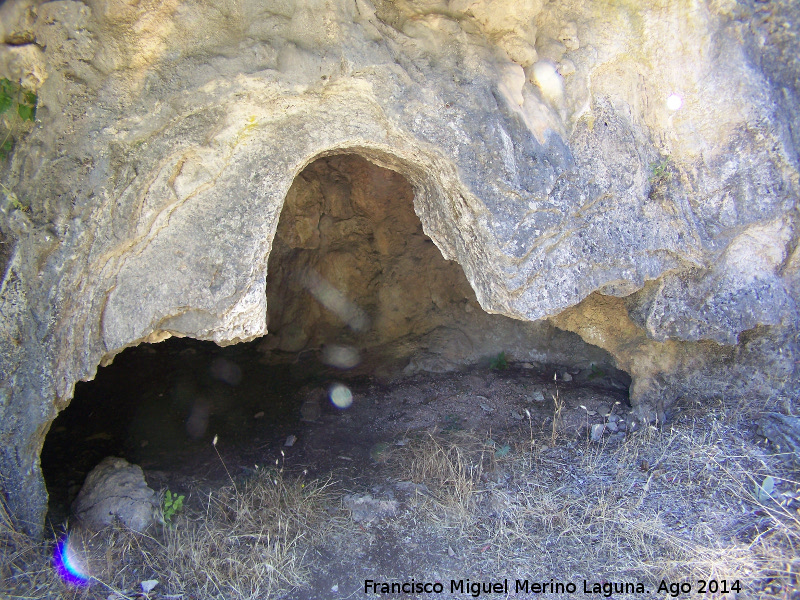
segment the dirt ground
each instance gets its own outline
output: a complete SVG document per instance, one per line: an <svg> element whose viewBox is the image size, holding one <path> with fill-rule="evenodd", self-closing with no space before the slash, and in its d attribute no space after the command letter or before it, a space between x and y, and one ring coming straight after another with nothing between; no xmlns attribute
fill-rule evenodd
<svg viewBox="0 0 800 600"><path fill-rule="evenodd" d="M558 367L496 361L450 374L420 374L390 381L334 373L308 359L269 367L247 348L177 343L157 351L143 346L127 353L77 393L72 406L55 422L41 457L52 501L49 519L53 540L41 546L7 535L0 591L10 598L291 598L301 600L365 598L800 598L800 477L757 433L757 407L694 404L688 398L675 407L667 424L654 426L634 421L624 388L600 371L570 373ZM89 586L73 587L54 577L48 559L54 542L69 525L68 508L88 470L107 455L120 455L142 466L148 483L155 491L185 495L185 505L168 526L156 525L144 536L117 528L79 539L93 569ZM758 494L768 475L775 481L770 495ZM149 579L159 582L148 594L140 586Z"/></svg>

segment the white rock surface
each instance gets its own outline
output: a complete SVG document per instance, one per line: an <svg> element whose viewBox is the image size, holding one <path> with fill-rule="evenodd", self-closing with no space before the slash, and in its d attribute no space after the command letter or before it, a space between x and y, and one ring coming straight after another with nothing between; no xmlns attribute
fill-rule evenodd
<svg viewBox="0 0 800 600"><path fill-rule="evenodd" d="M107 457L90 472L72 506L73 514L83 527L94 530L99 530L118 521L134 531L143 532L155 521L158 513L157 494L147 486L141 467L128 463L125 459L114 457Z"/></svg>

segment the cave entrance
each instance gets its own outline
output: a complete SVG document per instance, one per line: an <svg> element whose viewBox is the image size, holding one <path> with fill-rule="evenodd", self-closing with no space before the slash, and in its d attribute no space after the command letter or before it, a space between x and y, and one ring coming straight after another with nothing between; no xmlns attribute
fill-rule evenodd
<svg viewBox="0 0 800 600"><path fill-rule="evenodd" d="M545 322L527 323L483 312L459 264L445 260L424 231L414 211L414 190L402 175L375 165L356 155L338 155L318 159L298 175L287 195L270 254L267 283L269 334L255 341L222 348L210 342L173 338L155 345L144 344L123 351L110 366L100 367L94 381L78 383L71 403L52 424L42 452L42 467L50 495L50 521L62 522L87 473L106 456L120 456L143 467L151 488L181 490L215 485L278 459L293 468L320 474L350 460L372 461L374 447L403 430L433 427L486 427L517 427L522 408L500 409L501 402L548 402L549 392L541 386L558 371L578 383L604 384L622 399L630 380L616 370L609 354ZM512 360L522 367L502 370Z"/></svg>

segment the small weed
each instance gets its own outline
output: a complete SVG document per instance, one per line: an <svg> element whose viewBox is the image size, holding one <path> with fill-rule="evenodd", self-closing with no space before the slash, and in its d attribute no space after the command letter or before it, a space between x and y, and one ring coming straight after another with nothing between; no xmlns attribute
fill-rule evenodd
<svg viewBox="0 0 800 600"><path fill-rule="evenodd" d="M505 370L508 368L508 364L505 352L501 351L496 357L494 357L490 363L490 370Z"/></svg>
<svg viewBox="0 0 800 600"><path fill-rule="evenodd" d="M16 112L23 121L34 121L38 99L35 93L24 89L18 84L6 78L0 79L0 114L4 113L16 105Z"/></svg>
<svg viewBox="0 0 800 600"><path fill-rule="evenodd" d="M564 406L564 402L560 397L557 382L557 372L554 376L556 391L552 396L554 403L554 412L552 422L552 431L551 440L553 447L557 443L558 435L562 425L562 413Z"/></svg>
<svg viewBox="0 0 800 600"><path fill-rule="evenodd" d="M163 513L163 518L165 523L170 526L174 526L172 519L176 514L182 510L185 497L184 495L173 495L170 490L167 490L164 498L162 511Z"/></svg>
<svg viewBox="0 0 800 600"><path fill-rule="evenodd" d="M775 486L775 479L771 476L767 476L760 485L756 483L754 495L756 499L761 505L773 499L773 494Z"/></svg>
<svg viewBox="0 0 800 600"><path fill-rule="evenodd" d="M590 381L597 378L601 378L605 376L605 372L594 364L591 364L591 371L588 377L589 382Z"/></svg>
<svg viewBox="0 0 800 600"><path fill-rule="evenodd" d="M10 153L14 146L14 138L18 135L19 123L35 121L38 98L34 92L24 89L21 85L3 77L0 81L0 115L3 115L3 124L7 130L0 144L0 159L5 159ZM7 115L9 112L17 117Z"/></svg>
<svg viewBox="0 0 800 600"><path fill-rule="evenodd" d="M495 454L494 454L496 458L502 458L508 455L511 449L510 445L506 444L496 449Z"/></svg>
<svg viewBox="0 0 800 600"><path fill-rule="evenodd" d="M656 185L664 184L670 181L672 177L672 172L670 171L671 161L671 157L668 155L661 160L651 163L650 166L651 174L648 180L651 184Z"/></svg>
<svg viewBox="0 0 800 600"><path fill-rule="evenodd" d="M10 189L6 186L0 183L0 188L8 200L12 208L25 212L30 212L30 205L26 204L19 200L18 196Z"/></svg>

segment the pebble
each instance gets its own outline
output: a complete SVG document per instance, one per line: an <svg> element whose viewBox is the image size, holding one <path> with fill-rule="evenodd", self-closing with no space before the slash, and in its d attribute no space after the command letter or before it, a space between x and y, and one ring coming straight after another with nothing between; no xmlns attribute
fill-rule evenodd
<svg viewBox="0 0 800 600"><path fill-rule="evenodd" d="M597 412L600 416L605 417L609 416L611 413L611 411L608 405L604 404L601 404L597 406Z"/></svg>
<svg viewBox="0 0 800 600"><path fill-rule="evenodd" d="M144 594L147 595L151 591L159 584L158 580L152 579L154 580L146 580L141 582L140 584Z"/></svg>
<svg viewBox="0 0 800 600"><path fill-rule="evenodd" d="M289 435L286 439L284 443L285 448L286 447L292 447L298 438L294 435Z"/></svg>
<svg viewBox="0 0 800 600"><path fill-rule="evenodd" d="M544 395L541 390L537 390L533 392L532 392L530 396L530 399L535 402L544 402L545 398Z"/></svg>
<svg viewBox="0 0 800 600"><path fill-rule="evenodd" d="M615 422L609 421L606 425L609 431L613 432L611 433L616 433L619 429L616 423Z"/></svg>
<svg viewBox="0 0 800 600"><path fill-rule="evenodd" d="M258 419L263 418L265 414L264 411L260 411L256 413L253 416L254 419Z"/></svg>
<svg viewBox="0 0 800 600"><path fill-rule="evenodd" d="M561 377L562 381L567 382L569 382L573 380L573 379L572 375L568 372L564 372Z"/></svg>
<svg viewBox="0 0 800 600"><path fill-rule="evenodd" d="M518 420L522 420L523 418L523 416L519 413L516 411L512 411L511 415L514 419Z"/></svg>
<svg viewBox="0 0 800 600"><path fill-rule="evenodd" d="M595 442L599 442L602 438L605 429L605 425L601 423L592 425L591 432L591 440Z"/></svg>

